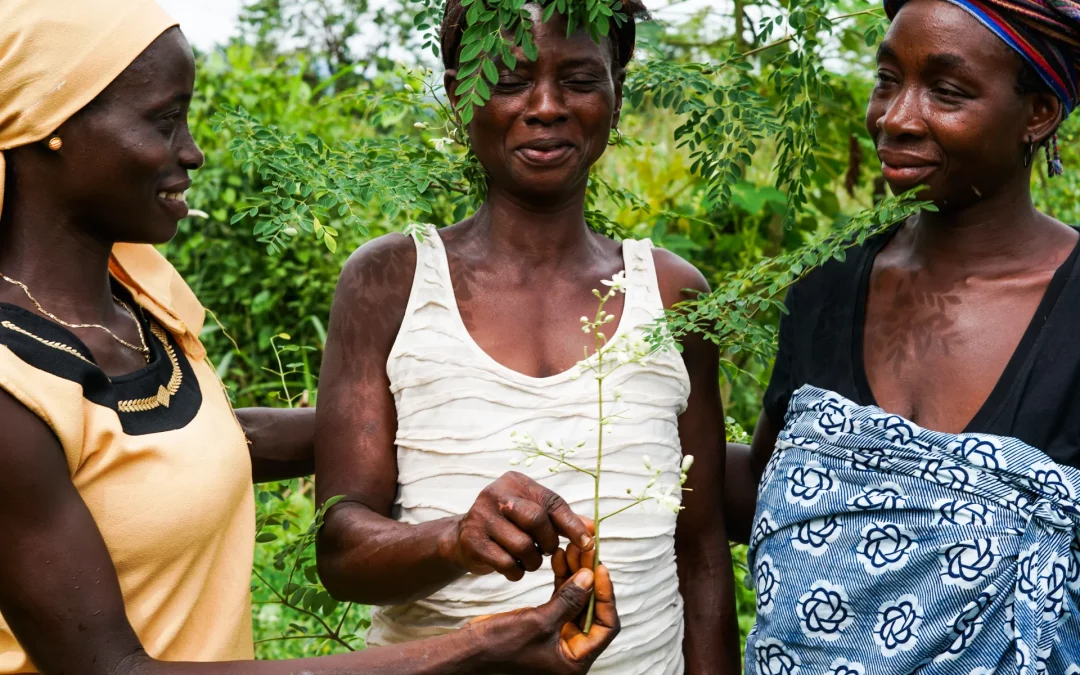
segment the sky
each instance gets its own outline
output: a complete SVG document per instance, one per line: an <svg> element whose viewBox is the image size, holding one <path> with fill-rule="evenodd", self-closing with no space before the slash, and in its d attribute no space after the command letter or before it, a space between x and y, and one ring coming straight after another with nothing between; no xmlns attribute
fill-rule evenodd
<svg viewBox="0 0 1080 675"><path fill-rule="evenodd" d="M243 0L157 0L180 23L185 34L192 43L202 49L208 49L219 43L226 41L233 33Z"/></svg>
<svg viewBox="0 0 1080 675"><path fill-rule="evenodd" d="M244 0L157 0L176 19L180 22L184 33L193 44L201 49L206 50L228 39L235 31L236 21ZM655 0L646 3L660 19L672 20L701 8L716 4L716 0ZM672 6L670 10L664 9L668 5Z"/></svg>

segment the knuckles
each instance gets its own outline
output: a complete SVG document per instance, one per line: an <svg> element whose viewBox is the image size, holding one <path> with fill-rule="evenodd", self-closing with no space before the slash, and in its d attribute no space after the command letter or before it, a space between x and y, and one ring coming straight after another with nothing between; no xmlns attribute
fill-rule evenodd
<svg viewBox="0 0 1080 675"><path fill-rule="evenodd" d="M558 601L567 612L578 611L586 606L588 601L588 597L591 591L587 591L573 584L571 584L562 588L557 595Z"/></svg>
<svg viewBox="0 0 1080 675"><path fill-rule="evenodd" d="M536 636L543 635L557 634L561 631L561 626L552 625L549 621L545 620L537 611L530 611L522 617L522 621L523 627L528 635Z"/></svg>
<svg viewBox="0 0 1080 675"><path fill-rule="evenodd" d="M527 516L526 521L529 527L535 530L540 528L547 523L548 519L545 511L537 511Z"/></svg>
<svg viewBox="0 0 1080 675"><path fill-rule="evenodd" d="M566 507L565 503L559 495L544 488L539 497L539 502L546 512L551 512Z"/></svg>

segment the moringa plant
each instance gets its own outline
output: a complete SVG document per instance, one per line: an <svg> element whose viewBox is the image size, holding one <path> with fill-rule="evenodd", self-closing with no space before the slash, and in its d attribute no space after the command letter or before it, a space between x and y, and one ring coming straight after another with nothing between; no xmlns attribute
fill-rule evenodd
<svg viewBox="0 0 1080 675"><path fill-rule="evenodd" d="M637 333L623 334L609 341L602 328L616 318L606 311L604 306L618 294L626 292L625 272L619 272L612 280L600 282L609 288L606 292L592 291L599 301L597 311L593 318L581 317L582 331L594 339L594 351L591 355L586 347L584 359L576 364L572 377L577 379L586 374L591 375L596 383L597 420L595 462L588 465L578 464L575 455L583 453L588 443L584 440L568 448L564 442L540 441L528 434L510 433L514 447L523 453L523 459L514 459L513 464L524 462L528 467L540 458L556 462L551 471L572 470L590 477L593 482L593 508L594 534L593 569L600 563L602 523L647 502L654 502L677 513L683 508L676 490L683 490L694 456L686 455L681 462L679 485L660 485L660 478L664 472L664 467L654 468L648 455L643 460L651 479L636 493L629 487L626 492L634 499L631 503L610 513L602 514L600 508L605 432L620 419L621 413L607 405L621 399L618 393L605 392L605 381L625 366L644 363L659 350L675 347L669 340L653 346ZM589 604L584 631L587 635L593 623L595 607L595 590Z"/></svg>
<svg viewBox="0 0 1080 675"><path fill-rule="evenodd" d="M519 57L535 57L530 29L535 17L529 5L540 5L544 21L557 12L567 17L569 30L585 29L597 41L628 19L619 0L463 0L466 11L457 84L458 106L450 107L438 74L423 66L397 68L395 85L366 89L352 107L383 123L390 109L411 122L404 131L331 144L316 136L295 134L255 118L239 107L216 116L217 129L232 134L230 148L243 169L259 173L266 187L239 207L232 221L254 221L256 237L274 254L311 235L334 251L342 228L366 231L379 219L400 230L405 222L461 220L480 205L486 190L486 176L469 148L466 126L476 108L489 100L498 77L496 59L513 68ZM813 193L828 169L820 141L821 107L829 101L834 84L825 67L827 38L847 22L863 21L866 44L879 40L885 26L883 12L876 8L831 15L829 0L767 0L755 36L757 47L739 53L736 42L706 62L679 63L655 54L630 68L625 91L627 108L672 112L681 123L673 131L675 143L689 155L692 173L707 187L697 213L661 209L597 172L590 182L586 215L592 228L620 239L634 234L609 214L621 210L638 222L684 221L703 228L717 228L709 214L730 205L733 193L756 163L770 160L777 190L783 199L783 226L822 218ZM689 330L701 331L729 356L742 353L766 362L775 342L775 331L758 318L781 312L785 290L811 270L922 207L910 200L878 198L874 206L853 216L832 214L830 224L807 235L805 243L786 255L752 261L713 291L669 316L675 338ZM439 53L437 34L444 0L424 0L414 23L430 49ZM731 378L741 369L734 359L725 359L725 373Z"/></svg>

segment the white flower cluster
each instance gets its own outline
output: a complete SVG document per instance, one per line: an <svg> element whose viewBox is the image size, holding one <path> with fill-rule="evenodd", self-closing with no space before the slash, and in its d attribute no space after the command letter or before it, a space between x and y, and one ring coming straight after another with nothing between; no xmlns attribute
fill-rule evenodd
<svg viewBox="0 0 1080 675"><path fill-rule="evenodd" d="M512 432L510 436L514 448L522 453L522 457L511 460L513 466L524 465L530 468L540 457L555 462L549 471L573 470L590 476L595 484L595 489L599 494L602 465L604 432L609 432L612 424L621 417L621 413L606 410L605 404L609 402L604 387L604 381L612 372L628 364L644 364L657 350L639 333L618 335L609 341L602 328L616 319L605 310L605 305L619 293L627 293L627 280L625 271L601 283L609 289L605 292L594 290L593 294L600 302L594 319L585 316L581 317L582 331L594 337L596 346L595 352L578 363L569 375L574 380L591 371L598 385L599 418L593 429L598 435L597 444L592 459L585 458L594 468L575 463L575 455L586 446L585 440L568 448L564 442L538 441L527 433ZM633 499L632 503L610 514L594 513L599 541L600 522L647 502L654 502L661 507L677 514L682 510L681 497L694 458L688 455L683 458L679 467L680 478L678 484L665 485L660 482L665 468L653 468L650 457L643 457L650 479L638 494L628 487L627 492ZM611 389L610 396L615 402L622 398L618 389Z"/></svg>
<svg viewBox="0 0 1080 675"><path fill-rule="evenodd" d="M577 468L568 460L585 446L586 442L582 441L575 446L568 448L561 442L557 444L551 441L540 442L527 433L520 433L514 431L510 434L514 448L522 452L523 458L516 458L510 462L512 466L523 465L530 468L538 458L545 458L553 460L557 463L548 470L553 473L566 469L573 469Z"/></svg>
<svg viewBox="0 0 1080 675"><path fill-rule="evenodd" d="M434 147L436 151L444 152L448 146L453 145L455 142L454 138L445 137L432 139L429 141Z"/></svg>
<svg viewBox="0 0 1080 675"><path fill-rule="evenodd" d="M681 492L688 479L688 474L694 462L694 458L691 454L683 457L680 468L680 480L677 486L672 484L664 485L660 483L660 477L664 472L663 468L654 468L650 457L646 455L644 459L645 466L652 476L641 493L637 495L637 502L642 503L653 500L659 507L678 513L684 508L681 503ZM632 490L628 488L627 493L633 495Z"/></svg>
<svg viewBox="0 0 1080 675"><path fill-rule="evenodd" d="M654 353L654 348L639 334L632 334L619 336L604 346L597 352L579 362L571 374L571 378L576 379L585 373L591 373L598 378L605 378L623 366L631 364L646 364Z"/></svg>

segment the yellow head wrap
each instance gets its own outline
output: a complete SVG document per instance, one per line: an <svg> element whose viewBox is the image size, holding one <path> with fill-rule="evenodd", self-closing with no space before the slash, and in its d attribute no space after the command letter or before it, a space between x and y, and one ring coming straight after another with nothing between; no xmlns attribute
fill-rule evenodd
<svg viewBox="0 0 1080 675"><path fill-rule="evenodd" d="M5 171L3 151L43 140L96 97L132 63L144 50L168 29L178 24L152 0L0 0L0 210L2 214Z"/></svg>
<svg viewBox="0 0 1080 675"><path fill-rule="evenodd" d="M153 0L0 0L0 210L2 214L5 172L3 151L43 140L96 97L163 33L178 24ZM205 313L194 295L173 268L151 245L117 244L109 267L114 277L132 292L136 300L178 337L187 352L199 359L205 354L198 339Z"/></svg>

